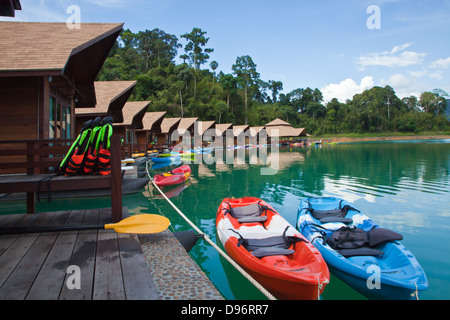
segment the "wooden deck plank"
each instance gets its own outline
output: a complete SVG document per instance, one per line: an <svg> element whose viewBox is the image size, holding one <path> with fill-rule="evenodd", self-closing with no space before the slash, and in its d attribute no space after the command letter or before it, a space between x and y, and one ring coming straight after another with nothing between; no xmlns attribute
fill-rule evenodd
<svg viewBox="0 0 450 320"><path fill-rule="evenodd" d="M159 298L158 292L151 276L150 272L142 272L142 270L148 270L148 266L143 254L137 235L133 234L118 234L118 238L123 274L123 279L125 290L126 299L129 300L143 299L150 300L158 300Z"/></svg>
<svg viewBox="0 0 450 320"><path fill-rule="evenodd" d="M95 267L93 300L121 300L125 299L125 294L123 286L122 276L117 235L113 230L98 230L97 246L96 265ZM106 211L100 211L99 220L100 225L108 222Z"/></svg>
<svg viewBox="0 0 450 320"><path fill-rule="evenodd" d="M97 232L87 230L79 231L69 265L74 265L80 268L80 289L69 289L67 285L63 286L59 299L62 300L92 300L92 292L94 275L96 251ZM89 209L91 210L86 210L81 225L94 225L98 224L99 218L99 209ZM67 273L63 284L67 283L69 275Z"/></svg>
<svg viewBox="0 0 450 320"><path fill-rule="evenodd" d="M24 234L22 235L6 235L0 236L0 247L8 247L5 251L1 253L0 260L0 283L0 292L3 285L18 264L31 247L38 237L38 234ZM54 216L49 214L34 216L24 214L22 215L13 215L16 221L14 224L2 224L2 227L9 226L14 226L16 227L33 225L36 226L42 226L47 225L49 220ZM9 223L12 219L8 219Z"/></svg>
<svg viewBox="0 0 450 320"><path fill-rule="evenodd" d="M90 300L159 299L158 294L136 235L118 234L112 230L83 230L34 234L6 235L0 236L0 300L37 300ZM17 215L0 218L0 227L11 226L46 226L87 224L91 225L111 223L111 209L93 209L52 213L42 213L35 215ZM68 277L67 270L68 265L75 265L80 268L81 276L81 289L68 289L67 284ZM128 211L124 208L124 213L128 216Z"/></svg>
<svg viewBox="0 0 450 320"><path fill-rule="evenodd" d="M43 234L39 234L36 240L25 254L12 273L4 283L0 289L0 300L23 300L26 296L48 254L48 253L56 239L58 233L47 233ZM49 225L59 225L64 224L70 212L65 212L53 216L53 217Z"/></svg>
<svg viewBox="0 0 450 320"><path fill-rule="evenodd" d="M55 300L59 297L64 281L67 270L76 240L78 236L78 231L68 231L59 233L46 259L26 297L27 300ZM64 225L80 225L83 217L84 211L80 210L75 210L70 212L69 216Z"/></svg>

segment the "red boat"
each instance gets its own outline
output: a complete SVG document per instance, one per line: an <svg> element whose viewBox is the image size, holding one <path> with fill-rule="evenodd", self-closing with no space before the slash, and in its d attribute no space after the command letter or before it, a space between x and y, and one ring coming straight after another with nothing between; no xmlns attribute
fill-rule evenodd
<svg viewBox="0 0 450 320"><path fill-rule="evenodd" d="M301 300L309 300L318 299L325 287L329 282L330 274L326 263L317 249L267 203L259 198L250 197L242 198L225 198L218 209L216 220L217 233L228 255L232 258L257 281L278 299Z"/></svg>
<svg viewBox="0 0 450 320"><path fill-rule="evenodd" d="M183 165L183 166L176 168L173 170L162 174L156 175L153 179L156 184L157 185L161 187L172 185L180 184L186 181L190 177L191 173L191 169L189 165Z"/></svg>

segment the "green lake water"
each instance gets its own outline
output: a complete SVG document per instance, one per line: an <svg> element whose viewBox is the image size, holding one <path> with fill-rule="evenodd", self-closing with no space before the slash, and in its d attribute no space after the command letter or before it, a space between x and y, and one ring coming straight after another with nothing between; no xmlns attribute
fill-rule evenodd
<svg viewBox="0 0 450 320"><path fill-rule="evenodd" d="M268 202L295 227L297 208L302 198L312 196L334 196L346 199L371 218L381 227L392 229L402 234L404 238L403 243L416 257L427 274L430 288L420 294L419 299L449 299L450 269L450 140L437 140L419 141L406 141L338 144L295 147L279 147L279 164L277 172L272 175L262 175L260 169L270 167L260 163L250 164L249 150L230 150L228 156L237 154L233 164L220 164L208 157L200 164L191 164L192 174L189 183L178 188L167 189L172 201L191 221L214 241L216 240L215 219L218 206L225 197L237 197L252 196L261 198ZM192 257L205 272L226 299L264 299L263 295L244 278L205 241L200 240L190 252ZM166 201L160 197L155 189L150 184L141 192L123 197L123 202L133 214L150 213L163 214L171 220L171 231L187 230L191 228ZM37 211L54 211L66 208L85 208L106 207L110 205L109 198L86 198L70 200L55 199L50 203L43 200L37 204ZM365 299L333 275L322 296L323 300L342 299ZM25 201L10 202L0 201L0 213L16 213L25 211ZM167 171L171 166L150 171L155 174Z"/></svg>

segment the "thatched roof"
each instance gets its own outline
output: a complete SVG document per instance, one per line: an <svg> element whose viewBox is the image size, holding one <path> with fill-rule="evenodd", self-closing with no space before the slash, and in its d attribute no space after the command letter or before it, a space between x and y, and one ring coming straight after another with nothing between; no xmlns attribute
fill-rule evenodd
<svg viewBox="0 0 450 320"><path fill-rule="evenodd" d="M278 118L266 124L266 127L273 126L292 126L289 123Z"/></svg>
<svg viewBox="0 0 450 320"><path fill-rule="evenodd" d="M269 126L271 127L266 127L267 132L269 137L276 137L274 136L283 137L294 137L305 136L306 134L305 128L295 128L288 126Z"/></svg>

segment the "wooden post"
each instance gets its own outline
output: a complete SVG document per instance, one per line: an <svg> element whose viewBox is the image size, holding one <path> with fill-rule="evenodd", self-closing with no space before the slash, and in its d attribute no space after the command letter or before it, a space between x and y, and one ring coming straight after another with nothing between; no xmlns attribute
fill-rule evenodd
<svg viewBox="0 0 450 320"><path fill-rule="evenodd" d="M114 223L118 222L122 220L122 186L121 167L120 144L120 138L116 135L112 135L111 138L110 150L111 156L111 204L112 222Z"/></svg>

